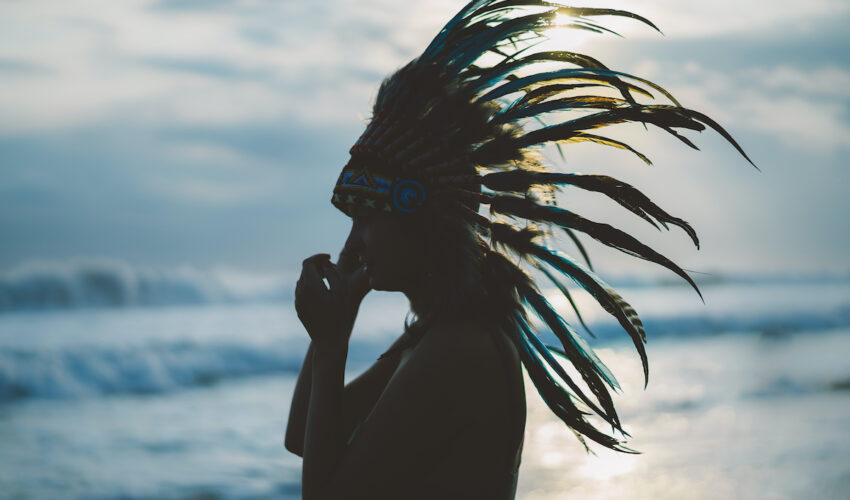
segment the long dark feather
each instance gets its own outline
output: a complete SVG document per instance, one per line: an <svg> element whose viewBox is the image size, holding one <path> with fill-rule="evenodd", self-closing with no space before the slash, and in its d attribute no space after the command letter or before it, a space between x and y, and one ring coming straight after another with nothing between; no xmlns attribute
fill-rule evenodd
<svg viewBox="0 0 850 500"><path fill-rule="evenodd" d="M479 91L502 79L506 75L528 65L541 62L559 62L575 64L580 67L599 68L606 68L602 63L591 57L571 52L561 51L545 51L543 52L536 52L524 57L514 60L506 59L484 73L475 81L471 83L473 91Z"/></svg>
<svg viewBox="0 0 850 500"><path fill-rule="evenodd" d="M561 318L540 292L532 287L523 286L518 288L518 292L537 314L550 328L559 339L564 347L566 355L582 376L608 414L601 416L618 421L612 402L603 382L613 388L618 387L618 383L611 372L597 356L589 345Z"/></svg>
<svg viewBox="0 0 850 500"><path fill-rule="evenodd" d="M699 241L696 233L689 223L668 213L654 203L642 192L630 185L615 178L603 175L590 175L575 173L561 173L535 172L519 169L507 171L490 173L482 178L482 184L491 189L502 191L525 192L531 185L546 184L573 185L580 188L604 194L659 229L652 219L653 216L663 227L667 228L667 223L671 223L683 229L699 249Z"/></svg>
<svg viewBox="0 0 850 500"><path fill-rule="evenodd" d="M535 262L534 265L540 271L552 282L567 299L575 313L580 323L591 337L595 338L595 334L593 333L585 322L568 288L547 269L543 266Z"/></svg>
<svg viewBox="0 0 850 500"><path fill-rule="evenodd" d="M580 131L597 128L609 125L630 122L637 122L655 125L670 133L673 127L684 128L697 131L705 130L705 124L714 129L739 151L751 165L758 169L744 152L740 146L725 129L704 114L688 109L677 106L663 105L630 105L581 117L548 127L530 132L517 139L515 147L522 148L537 144L553 141L569 139ZM695 148L692 142L686 140L682 141L689 146ZM682 140L682 135L672 133L676 138Z"/></svg>
<svg viewBox="0 0 850 500"><path fill-rule="evenodd" d="M644 345L646 337L642 323L633 308L613 289L592 272L585 269L566 255L556 251L548 249L537 244L532 241L538 233L532 228L518 230L505 223L492 223L491 228L491 240L505 246L527 258L536 258L548 264L571 278L591 294L608 313L615 317L632 339L641 359L645 378L645 385L648 385L648 362Z"/></svg>
<svg viewBox="0 0 850 500"><path fill-rule="evenodd" d="M678 274L690 284L702 299L702 295L696 284L684 270L667 258L628 234L607 224L595 222L563 209L557 207L540 205L529 199L510 195L500 195L493 197L491 204L492 211L512 216L540 222L550 223L579 230L603 243L626 253L663 266Z"/></svg>
<svg viewBox="0 0 850 500"><path fill-rule="evenodd" d="M583 401L590 409L610 423L617 426L618 430L622 430L619 425L616 415L610 416L588 397L584 393L581 389L572 379L535 334L529 330L524 330L524 334L530 344L534 347L538 354L546 363L574 393L574 395ZM565 348L561 352L571 363L575 362L580 357L573 349ZM579 362L586 364L586 360L579 360ZM584 373L579 373L584 377Z"/></svg>
<svg viewBox="0 0 850 500"><path fill-rule="evenodd" d="M561 6L556 10L560 14L575 17L608 16L616 16L625 17L637 20L651 27L660 33L663 33L656 25L646 18L631 12L622 10L602 8L579 8L573 7Z"/></svg>
<svg viewBox="0 0 850 500"><path fill-rule="evenodd" d="M626 100L600 96L574 96L565 98L552 100L548 100L539 104L521 107L515 106L510 110L499 115L495 122L502 123L535 116L540 114L558 111L566 111L578 109L615 109L621 106L629 104Z"/></svg>
<svg viewBox="0 0 850 500"><path fill-rule="evenodd" d="M606 81L612 86L618 89L626 100L633 103L633 98L626 88L618 84L622 83L622 78L638 81L660 92L678 107L679 104L671 94L661 87L651 81L623 72L597 68L567 68L558 70L530 75L502 85L491 90L478 99L484 102L528 88L541 84L552 83L557 83L569 80L576 81L582 80L597 81Z"/></svg>
<svg viewBox="0 0 850 500"><path fill-rule="evenodd" d="M460 68L465 67L476 60L496 42L519 34L539 31L547 27L549 20L553 15L549 13L538 13L507 19L496 25L465 41L455 48L445 57L451 68L456 71Z"/></svg>
<svg viewBox="0 0 850 500"><path fill-rule="evenodd" d="M532 348L527 338L534 335L522 318L517 317L516 324L525 337L513 337L514 342L518 349L521 359L539 394L550 409L569 426L588 438L604 446L621 452L636 453L635 451L625 447L620 441L599 431L584 419L584 413L578 410L570 399L570 394L563 389L549 374L544 368L537 350Z"/></svg>
<svg viewBox="0 0 850 500"><path fill-rule="evenodd" d="M587 264L589 269L593 271L593 267L590 261L589 256L584 247L584 246L578 238L576 234L571 229L567 228L563 228L566 233L577 247L582 256Z"/></svg>
<svg viewBox="0 0 850 500"><path fill-rule="evenodd" d="M509 112L514 109L541 102L556 95L580 88L593 87L605 87L605 85L598 83L576 83L572 84L555 84L538 87L528 91L520 98L516 100L513 104L502 109L496 116Z"/></svg>

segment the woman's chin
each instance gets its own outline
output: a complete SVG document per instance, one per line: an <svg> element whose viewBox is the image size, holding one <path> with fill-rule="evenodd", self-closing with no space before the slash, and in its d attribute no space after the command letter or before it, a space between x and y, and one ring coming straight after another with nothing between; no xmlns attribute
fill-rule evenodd
<svg viewBox="0 0 850 500"><path fill-rule="evenodd" d="M400 289L393 285L390 280L386 280L379 276L371 275L370 273L369 280L369 285L372 290L385 291L397 291Z"/></svg>
<svg viewBox="0 0 850 500"><path fill-rule="evenodd" d="M369 283L370 287L372 290L383 291L387 291L387 289L383 286L381 281L378 279L373 278L375 277L370 277Z"/></svg>
<svg viewBox="0 0 850 500"><path fill-rule="evenodd" d="M375 290L381 290L380 285L380 280L376 278L371 272L368 276L368 281L370 289Z"/></svg>

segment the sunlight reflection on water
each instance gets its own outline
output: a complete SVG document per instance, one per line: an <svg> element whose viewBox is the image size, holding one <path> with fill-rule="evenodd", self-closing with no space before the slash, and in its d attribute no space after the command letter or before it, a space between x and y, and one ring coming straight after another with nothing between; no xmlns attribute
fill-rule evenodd
<svg viewBox="0 0 850 500"><path fill-rule="evenodd" d="M532 385L527 384L528 424L517 498L533 500L576 498L588 499L767 498L844 498L850 482L850 398L833 381L847 379L846 353L850 352L850 330L838 330L820 334L802 333L778 342L751 334L722 335L683 342L672 340L649 343L650 383L646 391L642 391L642 376L632 348L626 346L597 350L624 386L623 394L613 396L625 428L633 437L626 445L640 451L640 455L621 454L590 443L596 455L587 454L569 430L547 409Z"/></svg>

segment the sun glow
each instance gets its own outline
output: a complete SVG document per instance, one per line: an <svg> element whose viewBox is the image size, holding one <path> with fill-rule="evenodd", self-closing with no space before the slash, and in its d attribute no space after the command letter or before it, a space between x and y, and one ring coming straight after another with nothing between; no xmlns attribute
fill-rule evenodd
<svg viewBox="0 0 850 500"><path fill-rule="evenodd" d="M584 463L578 468L578 472L582 475L597 480L606 480L632 472L635 468L637 464L638 456L611 451L605 450L599 452L598 456L587 455Z"/></svg>
<svg viewBox="0 0 850 500"><path fill-rule="evenodd" d="M574 51L586 41L588 33L568 26L575 20L572 17L561 14L556 14L553 19L553 27L546 30L544 33L548 40L540 45L545 47L549 50L563 50Z"/></svg>
<svg viewBox="0 0 850 500"><path fill-rule="evenodd" d="M571 19L570 17L562 14L556 14L553 19L554 24L561 26L565 25L570 23Z"/></svg>

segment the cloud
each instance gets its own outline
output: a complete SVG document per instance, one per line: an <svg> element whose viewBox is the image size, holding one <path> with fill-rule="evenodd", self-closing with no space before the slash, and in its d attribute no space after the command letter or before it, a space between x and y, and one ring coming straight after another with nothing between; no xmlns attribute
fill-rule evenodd
<svg viewBox="0 0 850 500"><path fill-rule="evenodd" d="M269 78L269 72L259 69L242 68L226 62L210 58L178 58L151 57L140 59L140 63L159 70L193 74L217 79L234 80L265 80Z"/></svg>
<svg viewBox="0 0 850 500"><path fill-rule="evenodd" d="M0 249L0 268L25 257L60 258L64 255L110 255L136 263L205 262L235 266L274 266L337 244L348 222L326 202L332 185L362 127L382 78L417 55L464 2L306 2L186 0L58 3L36 0L3 4L0 19L0 232L15 236ZM763 188L732 149L712 134L697 136L704 153L694 153L664 137L627 132L625 137L654 159L659 178L639 177L637 186L651 188L669 180L684 196L656 187L661 205L679 217L703 211L696 216L706 243L736 240L711 255L718 266L785 265L803 250L824 262L846 262L847 239L807 221L827 219L847 206L840 197L841 173L833 156L847 149L847 117L846 8L827 0L817 0L803 12L781 4L768 10L762 2L738 5L728 1L688 6L661 0L623 5L658 22L667 35L663 37L633 22L609 24L628 38L591 36L581 48L614 68L656 79L689 106L705 112L730 130L763 167L784 176L768 197L752 203L747 196ZM642 176L626 153L576 145L568 147L568 159L583 170L622 170ZM779 248L788 235L781 229L764 227L778 215L829 246L796 242ZM819 160L804 186L794 178L794 167L816 152ZM716 163L729 163L728 181L717 183ZM761 241L775 242L777 250L759 256ZM721 205L706 186L723 190L727 200ZM793 211L785 202L793 195L804 200ZM678 255L694 251L683 237ZM734 225L753 233L728 235ZM621 269L632 269L634 259L628 256Z"/></svg>
<svg viewBox="0 0 850 500"><path fill-rule="evenodd" d="M18 75L20 76L33 75L43 75L51 73L48 67L29 61L25 61L10 59L0 59L0 73L6 77Z"/></svg>
<svg viewBox="0 0 850 500"><path fill-rule="evenodd" d="M180 11L189 10L193 11L200 10L208 10L236 5L239 3L234 0L160 0L152 5L151 9L170 11Z"/></svg>
<svg viewBox="0 0 850 500"><path fill-rule="evenodd" d="M384 76L417 54L460 5L450 0L402 5L386 0L363 5L340 2L317 3L196 0L155 2L121 2L105 7L99 3L64 5L35 1L4 8L6 14L0 24L6 43L0 53L0 70L15 71L18 77L5 83L0 99L1 133L35 132L134 117L136 121L155 123L243 123L292 117L312 123L341 123L367 114L378 83ZM715 2L682 9L679 3L656 0L623 5L670 26L664 38L626 20L628 39L617 44L617 51L650 42L666 50L677 49L674 60L680 60L689 40L698 39L703 49L728 38L756 36L774 25L795 21L795 27L818 22L825 16L846 17L847 8L840 1L817 0L803 12L780 4L766 10L760 3ZM608 38L594 37L594 49L605 49ZM786 36L814 38L797 29ZM618 19L606 18L604 22L618 28ZM706 44L705 37L719 37Z"/></svg>
<svg viewBox="0 0 850 500"><path fill-rule="evenodd" d="M668 61L662 63L645 61L639 67L644 75L649 74L649 78L667 76L666 87L686 106L705 112L722 123L724 127L740 131L748 129L772 136L782 141L786 147L816 153L827 154L850 148L850 124L845 110L850 100L850 69L831 65L804 69L788 65L768 66L752 66L734 71L722 71L710 69L692 61L681 67Z"/></svg>
<svg viewBox="0 0 850 500"><path fill-rule="evenodd" d="M815 0L806 3L804 8L795 0L777 0L770 2L743 2L732 0L721 0L710 2L691 2L686 4L676 0L616 0L612 1L587 1L582 5L626 9L649 18L670 38L694 38L698 39L717 38L734 34L774 31L778 25L790 25L794 30L813 32L819 28L818 21L847 15L850 11L850 5L840 0ZM657 34L626 20L618 20L609 24L631 28L623 31L631 38L657 38Z"/></svg>
<svg viewBox="0 0 850 500"><path fill-rule="evenodd" d="M850 99L850 71L836 66L826 66L812 70L802 70L801 68L788 65L780 65L769 68L762 68L746 71L744 74L760 81L761 86L774 91L783 92L803 92L813 97L844 99Z"/></svg>
<svg viewBox="0 0 850 500"><path fill-rule="evenodd" d="M74 6L35 1L4 8L0 31L9 42L0 51L0 71L17 72L19 78L5 81L0 95L1 133L10 134L68 128L113 120L126 120L128 115L146 123L241 123L293 117L312 123L340 123L368 113L375 88L384 76L414 56L454 7L452 2L436 2L444 8L415 4L403 6L386 1L364 8L358 4L334 2L309 5L292 2L160 2L152 6L147 2L123 2L104 6L96 2Z"/></svg>

